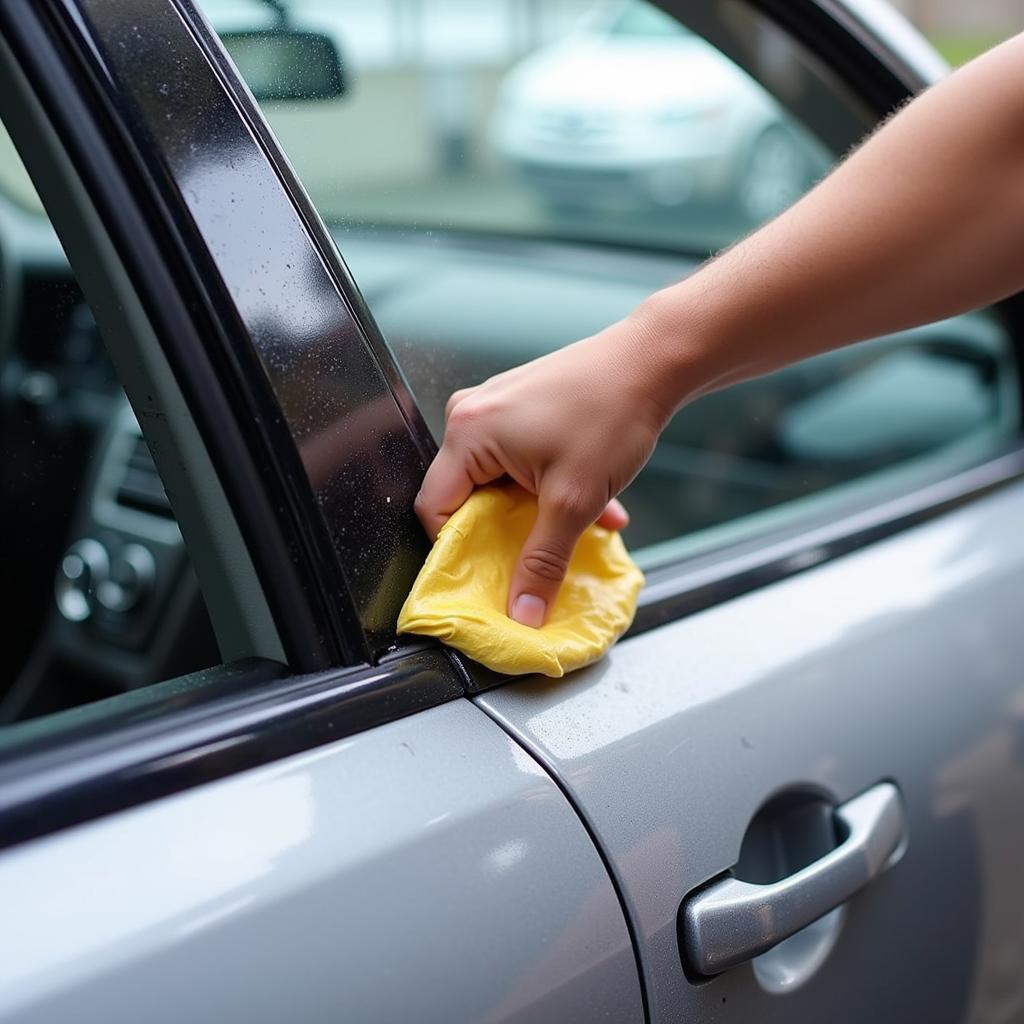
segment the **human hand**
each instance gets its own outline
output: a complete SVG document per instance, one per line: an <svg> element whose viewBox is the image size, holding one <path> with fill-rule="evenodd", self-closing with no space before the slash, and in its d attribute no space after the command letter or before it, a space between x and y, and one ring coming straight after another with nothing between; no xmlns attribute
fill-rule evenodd
<svg viewBox="0 0 1024 1024"><path fill-rule="evenodd" d="M629 515L615 497L634 478L648 458L670 413L655 398L650 375L631 327L626 322L452 395L446 408L446 428L442 447L427 473L416 503L416 511L431 539L477 487L507 476L538 497L538 516L513 572L506 612L514 619L528 626L541 627L557 595L579 537L595 521L609 529L623 529Z"/></svg>

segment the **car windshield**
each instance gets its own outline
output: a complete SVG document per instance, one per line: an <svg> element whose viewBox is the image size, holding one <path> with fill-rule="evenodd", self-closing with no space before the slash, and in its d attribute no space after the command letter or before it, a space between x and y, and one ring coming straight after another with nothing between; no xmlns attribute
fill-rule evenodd
<svg viewBox="0 0 1024 1024"><path fill-rule="evenodd" d="M252 33L285 26L328 37L345 71L341 95L284 100L264 92L262 108L323 217L335 231L469 232L491 236L573 240L664 249L701 257L739 237L798 197L831 164L832 157L756 82L721 53L654 5L633 0L413 0L363 0L359 4L322 0L200 0L204 11L243 65L241 49L230 33L247 30L244 59L261 70L248 78L255 91L266 84L266 68L281 63L279 52L254 61ZM766 58L791 62L797 89L808 92L793 55L775 48ZM629 40L629 47L609 47L610 36Z"/></svg>
<svg viewBox="0 0 1024 1024"><path fill-rule="evenodd" d="M677 37L692 34L675 19L661 10L645 4L629 3L616 15L609 29L609 35L620 37L655 38Z"/></svg>

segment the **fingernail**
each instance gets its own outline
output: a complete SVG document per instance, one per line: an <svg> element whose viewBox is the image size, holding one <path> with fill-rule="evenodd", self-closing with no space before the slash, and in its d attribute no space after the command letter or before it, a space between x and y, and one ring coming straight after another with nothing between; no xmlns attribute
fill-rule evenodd
<svg viewBox="0 0 1024 1024"><path fill-rule="evenodd" d="M539 628L543 625L546 609L546 602L539 597L529 594L521 594L515 600L512 607L512 618L522 624L534 628Z"/></svg>

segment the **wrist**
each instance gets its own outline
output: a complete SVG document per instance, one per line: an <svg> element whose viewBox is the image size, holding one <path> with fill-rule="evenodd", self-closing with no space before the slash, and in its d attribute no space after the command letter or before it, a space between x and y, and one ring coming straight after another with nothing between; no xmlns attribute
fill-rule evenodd
<svg viewBox="0 0 1024 1024"><path fill-rule="evenodd" d="M689 294L685 282L655 293L646 299L628 316L616 326L628 347L631 363L640 379L640 386L664 413L666 421L682 406L722 385L726 370L723 364L723 339L717 338L712 319Z"/></svg>

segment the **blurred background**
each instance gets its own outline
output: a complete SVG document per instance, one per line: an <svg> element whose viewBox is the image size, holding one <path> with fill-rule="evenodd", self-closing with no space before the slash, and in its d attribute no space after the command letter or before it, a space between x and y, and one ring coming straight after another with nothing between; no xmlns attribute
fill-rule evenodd
<svg viewBox="0 0 1024 1024"><path fill-rule="evenodd" d="M313 104L270 91L262 97L266 114L326 220L338 227L363 225L599 238L660 244L706 256L775 214L807 190L861 134L855 127L830 139L820 130L805 132L798 53L750 16L738 32L755 38L755 75L744 74L712 47L642 0L204 0L202 6L219 32L252 33L229 47L247 78L295 76L295 67L274 66L256 33L282 26L325 33L337 45L346 80L335 96ZM958 64L1024 27L1024 0L895 0L951 64ZM676 8L692 27L712 10L734 8L723 17L743 21L743 5L724 0L692 0ZM345 139L373 140L373 145L346 146Z"/></svg>
<svg viewBox="0 0 1024 1024"><path fill-rule="evenodd" d="M951 64L959 64L1024 28L1024 0L899 0L894 0L894 5L922 30Z"/></svg>

